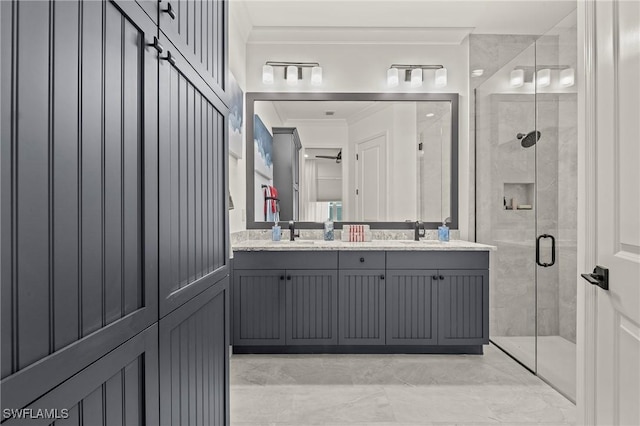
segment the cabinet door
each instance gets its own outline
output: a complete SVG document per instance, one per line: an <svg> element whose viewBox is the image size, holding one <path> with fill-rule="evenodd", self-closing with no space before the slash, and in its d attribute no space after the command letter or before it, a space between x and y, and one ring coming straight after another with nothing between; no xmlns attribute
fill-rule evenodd
<svg viewBox="0 0 640 426"><path fill-rule="evenodd" d="M228 277L223 279L160 320L159 329L160 417L162 425L196 425L223 426L229 423L228 399L229 395L228 373L229 369L228 331Z"/></svg>
<svg viewBox="0 0 640 426"><path fill-rule="evenodd" d="M306 270L302 271L287 271L286 282L286 345L334 345L338 343L337 332L337 272L324 270Z"/></svg>
<svg viewBox="0 0 640 426"><path fill-rule="evenodd" d="M489 318L488 314L489 302L488 270L439 270L439 276L443 278L438 281L438 310L439 314L438 327L438 344L443 345L477 345L489 343Z"/></svg>
<svg viewBox="0 0 640 426"><path fill-rule="evenodd" d="M385 345L385 289L384 270L342 270L339 274L339 323L338 344L343 345Z"/></svg>
<svg viewBox="0 0 640 426"><path fill-rule="evenodd" d="M227 0L159 0L159 21L161 30L171 41L221 99L225 99L226 82L227 42L226 38L228 5Z"/></svg>
<svg viewBox="0 0 640 426"><path fill-rule="evenodd" d="M234 287L233 291L234 303L233 315L234 335L234 345L264 345L268 346L285 344L285 270L235 270L234 275Z"/></svg>
<svg viewBox="0 0 640 426"><path fill-rule="evenodd" d="M228 274L228 250L226 237L228 224L226 160L227 156L226 129L228 110L183 57L165 37L159 38L166 51L161 58L171 55L172 61L161 60L159 67L159 159L159 196L160 316L163 317Z"/></svg>
<svg viewBox="0 0 640 426"><path fill-rule="evenodd" d="M386 345L402 345L406 344L437 345L437 278L437 270L393 270L387 272L386 299Z"/></svg>

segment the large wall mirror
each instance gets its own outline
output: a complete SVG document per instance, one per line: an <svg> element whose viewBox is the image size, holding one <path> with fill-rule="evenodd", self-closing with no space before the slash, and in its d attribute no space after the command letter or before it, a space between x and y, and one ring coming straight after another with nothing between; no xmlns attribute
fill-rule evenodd
<svg viewBox="0 0 640 426"><path fill-rule="evenodd" d="M447 217L453 230L458 228L458 94L295 93L247 93L247 141L253 141L247 148L247 229L268 228L276 221L296 220L301 228L318 228L328 219L335 221L338 228L343 223L366 223L377 229L399 229L412 227L416 220L424 221L426 228L435 228Z"/></svg>

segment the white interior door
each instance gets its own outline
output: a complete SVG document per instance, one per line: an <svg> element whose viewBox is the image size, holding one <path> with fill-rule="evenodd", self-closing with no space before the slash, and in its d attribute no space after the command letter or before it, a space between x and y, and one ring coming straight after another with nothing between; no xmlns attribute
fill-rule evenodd
<svg viewBox="0 0 640 426"><path fill-rule="evenodd" d="M386 134L381 134L356 144L356 204L357 208L356 215L356 220L365 221L383 221L387 220L387 197Z"/></svg>
<svg viewBox="0 0 640 426"><path fill-rule="evenodd" d="M592 165L595 169L584 173L594 173L591 189L587 183L587 194L594 196L592 206L586 205L584 209L595 209L592 223L595 230L586 227L587 243L592 245L596 263L609 269L609 290L604 290L583 280L585 299L591 298L591 307L585 309L586 330L583 345L587 361L584 369L586 397L581 408L584 412L584 423L603 425L640 425L640 119L640 2L620 0L585 2L587 46L593 41L593 55L586 57L587 65L592 64L593 73L588 73L587 88L588 114L593 118L591 126L592 144L587 143L587 165L590 145L594 154ZM589 89L594 90L595 96L590 96Z"/></svg>

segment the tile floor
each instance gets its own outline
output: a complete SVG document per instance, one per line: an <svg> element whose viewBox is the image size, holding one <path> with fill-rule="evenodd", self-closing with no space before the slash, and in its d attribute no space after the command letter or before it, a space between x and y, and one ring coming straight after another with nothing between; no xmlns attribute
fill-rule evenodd
<svg viewBox="0 0 640 426"><path fill-rule="evenodd" d="M235 426L278 425L286 426L321 425L482 425L497 424L520 425L575 425L575 405L493 346L486 346L484 356L472 355L233 355L231 361L231 424Z"/></svg>

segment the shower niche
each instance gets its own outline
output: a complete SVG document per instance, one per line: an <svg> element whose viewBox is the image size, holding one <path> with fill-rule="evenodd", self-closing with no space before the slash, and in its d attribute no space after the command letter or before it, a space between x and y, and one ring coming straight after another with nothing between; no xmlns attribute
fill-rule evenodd
<svg viewBox="0 0 640 426"><path fill-rule="evenodd" d="M503 188L503 208L506 210L532 210L534 206L535 194L535 184L531 182L523 183L509 183L505 182Z"/></svg>

